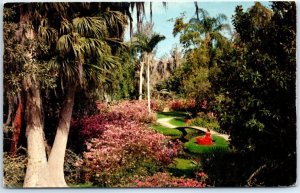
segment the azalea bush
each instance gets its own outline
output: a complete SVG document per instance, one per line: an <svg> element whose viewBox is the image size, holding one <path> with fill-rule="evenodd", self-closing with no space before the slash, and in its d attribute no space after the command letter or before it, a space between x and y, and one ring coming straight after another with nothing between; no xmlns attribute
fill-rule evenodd
<svg viewBox="0 0 300 193"><path fill-rule="evenodd" d="M140 122L150 123L155 121L156 117L156 114L152 112L150 113L148 113L147 108L147 101L145 100L140 101L138 100L134 100L130 101L126 100L127 101L123 101L111 106L109 111L117 114L121 114L126 120L132 120Z"/></svg>
<svg viewBox="0 0 300 193"><path fill-rule="evenodd" d="M124 116L113 111L109 113L92 116L81 120L82 129L81 133L83 138L87 139L86 145L87 149L83 155L83 159L77 162L77 165L82 168L85 181L89 181L96 185L105 187L110 186L116 186L122 179L137 173L148 175L148 171L154 171L157 166L170 164L175 156L180 152L181 148L180 142L171 142L167 137L148 128L143 124L136 121L124 119Z"/></svg>
<svg viewBox="0 0 300 193"><path fill-rule="evenodd" d="M172 100L168 102L168 106L171 110L178 111L194 111L196 107L196 103L195 100L189 99L175 99L177 100Z"/></svg>
<svg viewBox="0 0 300 193"><path fill-rule="evenodd" d="M206 180L207 179L207 175L202 172L198 174L196 179L192 179L181 177L177 177L173 176L168 173L164 172L159 172L152 176L145 177L134 180L133 184L131 185L134 187L180 187L206 187L205 179Z"/></svg>

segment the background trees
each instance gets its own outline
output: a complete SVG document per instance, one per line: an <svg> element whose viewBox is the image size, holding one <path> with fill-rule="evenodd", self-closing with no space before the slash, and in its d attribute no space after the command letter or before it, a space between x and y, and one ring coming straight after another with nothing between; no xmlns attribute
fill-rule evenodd
<svg viewBox="0 0 300 193"><path fill-rule="evenodd" d="M147 89L148 109L149 114L151 110L150 107L150 66L154 58L152 52L159 42L165 39L165 36L160 35L155 33L153 33L151 25L151 23L145 26L141 29L145 28L145 30L143 30L134 35L133 45L140 53L140 58L141 56L140 63L140 73L139 94L139 100L143 99L142 98L142 94L143 74L144 64L146 64L147 68Z"/></svg>
<svg viewBox="0 0 300 193"><path fill-rule="evenodd" d="M196 99L196 109L200 110L203 102L206 101L212 101L213 97L210 79L216 79L215 75L218 70L218 60L222 55L223 52L230 46L230 42L223 34L230 30L229 25L225 23L227 19L225 15L220 14L216 17L210 17L206 10L196 8L200 15L199 14L189 20L189 22L184 23L184 15L176 19L174 24L173 35L175 36L180 34L180 42L185 49L184 60L183 64L167 82L167 86L171 89L174 88L179 93L183 94L183 96ZM173 87L172 84L178 85Z"/></svg>
<svg viewBox="0 0 300 193"><path fill-rule="evenodd" d="M252 172L247 181L248 185L286 185L295 183L296 145L296 118L295 109L296 47L295 37L296 33L295 22L295 2L275 2L271 5L272 11L257 3L250 9L244 12L242 7L237 7L233 22L238 34L235 43L235 47L224 56L220 72L218 75L218 84L214 84L230 100L223 104L224 112L221 117L222 119L221 126L230 132L231 140L231 144L234 150L238 152L245 152L250 156L254 156L253 165L258 166Z"/></svg>

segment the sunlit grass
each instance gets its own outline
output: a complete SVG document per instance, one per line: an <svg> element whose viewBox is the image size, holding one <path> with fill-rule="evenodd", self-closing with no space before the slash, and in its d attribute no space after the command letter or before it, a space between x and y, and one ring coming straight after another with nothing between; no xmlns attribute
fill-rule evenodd
<svg viewBox="0 0 300 193"><path fill-rule="evenodd" d="M213 135L212 136L214 142L213 145L199 145L196 141L195 137L193 138L189 141L184 144L184 146L189 152L199 154L212 152L217 151L228 151L228 142L223 138L219 136Z"/></svg>
<svg viewBox="0 0 300 193"><path fill-rule="evenodd" d="M152 128L158 132L164 135L170 136L174 136L179 137L182 135L182 131L181 133L179 130L172 128L165 127L161 125L155 124L150 126L152 127L150 128Z"/></svg>

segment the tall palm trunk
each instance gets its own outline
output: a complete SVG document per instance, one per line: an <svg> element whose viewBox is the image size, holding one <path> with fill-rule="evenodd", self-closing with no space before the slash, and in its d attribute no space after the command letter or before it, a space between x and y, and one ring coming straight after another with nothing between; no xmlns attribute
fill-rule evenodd
<svg viewBox="0 0 300 193"><path fill-rule="evenodd" d="M143 100L142 99L143 91L142 93L143 87L143 77L144 65L144 61L141 62L140 74L139 89L139 100Z"/></svg>
<svg viewBox="0 0 300 193"><path fill-rule="evenodd" d="M49 181L47 174L47 161L45 148L44 137L43 125L42 120L42 103L39 86L38 82L34 81L36 77L27 75L24 79L23 84L25 89L26 97L26 109L25 113L27 122L26 132L27 140L28 160L27 169L24 182L24 187L45 187L47 183L47 179Z"/></svg>
<svg viewBox="0 0 300 193"><path fill-rule="evenodd" d="M147 110L148 108L148 113L152 112L151 111L150 100L150 56L148 53L146 58L147 64L147 96L148 102L148 106Z"/></svg>
<svg viewBox="0 0 300 193"><path fill-rule="evenodd" d="M65 154L67 143L69 131L71 119L72 111L74 103L75 94L76 90L76 86L71 84L69 84L67 95L63 103L62 109L61 109L59 122L54 142L48 161L48 166L50 177L52 181L52 185L56 187L67 187L64 176L64 162Z"/></svg>

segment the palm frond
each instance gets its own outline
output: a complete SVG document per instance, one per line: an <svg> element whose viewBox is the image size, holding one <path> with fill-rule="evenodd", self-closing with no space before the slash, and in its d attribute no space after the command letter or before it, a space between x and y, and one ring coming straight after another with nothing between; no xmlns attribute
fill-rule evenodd
<svg viewBox="0 0 300 193"><path fill-rule="evenodd" d="M148 45L146 51L147 52L152 52L156 45L161 41L165 39L165 36L158 34L154 34L151 38L149 42L148 41Z"/></svg>
<svg viewBox="0 0 300 193"><path fill-rule="evenodd" d="M60 34L67 34L72 32L73 31L73 27L72 23L68 20L67 19L63 18L60 24Z"/></svg>
<svg viewBox="0 0 300 193"><path fill-rule="evenodd" d="M99 17L77 17L72 20L75 32L79 33L81 36L85 37L102 38L107 36L108 34L106 23Z"/></svg>
<svg viewBox="0 0 300 193"><path fill-rule="evenodd" d="M65 34L67 35L62 35L58 40L56 45L56 49L60 52L61 55L67 54L72 49L73 41L74 40L71 34Z"/></svg>
<svg viewBox="0 0 300 193"><path fill-rule="evenodd" d="M58 34L56 29L53 28L48 26L48 21L46 19L42 19L44 20L41 20L41 24L39 26L38 30L38 34L41 39L47 43L50 43L56 41L57 37L58 39Z"/></svg>

